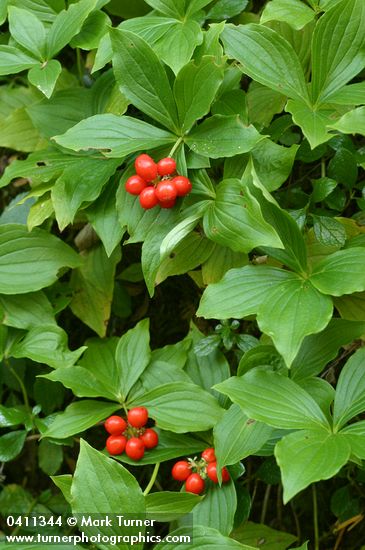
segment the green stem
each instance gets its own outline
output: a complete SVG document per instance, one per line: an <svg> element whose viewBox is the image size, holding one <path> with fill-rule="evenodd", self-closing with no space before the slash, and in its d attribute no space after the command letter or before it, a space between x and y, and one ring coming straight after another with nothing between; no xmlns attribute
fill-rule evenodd
<svg viewBox="0 0 365 550"><path fill-rule="evenodd" d="M175 143L168 155L168 157L172 157L173 155L176 151L180 145L183 141L183 137L180 137Z"/></svg>
<svg viewBox="0 0 365 550"><path fill-rule="evenodd" d="M83 84L83 73L82 64L81 53L79 48L76 48L76 49L77 69L79 77L80 83Z"/></svg>
<svg viewBox="0 0 365 550"><path fill-rule="evenodd" d="M23 398L24 403L27 409L30 409L30 407L26 389L24 384L22 380L17 373L10 365L8 361L6 361L6 363L10 371L16 379L20 387Z"/></svg>
<svg viewBox="0 0 365 550"><path fill-rule="evenodd" d="M267 485L265 492L263 503L260 520L260 523L263 524L265 523L265 520L268 506L271 489L272 486L270 485L271 484Z"/></svg>
<svg viewBox="0 0 365 550"><path fill-rule="evenodd" d="M148 484L143 494L145 496L149 493L155 483L159 469L161 463L157 462L154 467L154 469L152 475Z"/></svg>
<svg viewBox="0 0 365 550"><path fill-rule="evenodd" d="M322 178L326 177L326 163L324 159L322 157L321 162L321 176Z"/></svg>
<svg viewBox="0 0 365 550"><path fill-rule="evenodd" d="M318 509L317 496L315 484L313 484L312 487L313 509L313 516L314 538L314 550L319 550L319 536L318 515Z"/></svg>

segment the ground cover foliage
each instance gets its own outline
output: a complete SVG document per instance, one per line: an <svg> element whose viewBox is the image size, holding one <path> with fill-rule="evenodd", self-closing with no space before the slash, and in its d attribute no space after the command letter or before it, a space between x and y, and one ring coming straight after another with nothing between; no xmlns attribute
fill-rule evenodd
<svg viewBox="0 0 365 550"><path fill-rule="evenodd" d="M1 172L0 261L0 389L0 494L1 528L4 533L33 534L37 527L5 524L9 514L153 514L159 519L154 535L195 534L188 548L267 549L360 549L365 543L365 415L365 205L364 182L365 152L365 5L363 0L134 0L6 0L0 3L0 168ZM190 179L193 191L170 208L145 209L124 189L137 157L145 152L157 160L170 156L176 160L178 173ZM137 462L124 453L111 458L105 450L105 419L136 407L146 407L160 443ZM231 480L220 485L207 480L203 495L188 493L170 474L175 461L197 457L208 447L214 447L218 468L227 467ZM184 548L178 544L89 544L98 548ZM104 534L130 534L127 528L114 531L99 529ZM78 532L59 525L56 533ZM41 547L17 544L17 549Z"/></svg>

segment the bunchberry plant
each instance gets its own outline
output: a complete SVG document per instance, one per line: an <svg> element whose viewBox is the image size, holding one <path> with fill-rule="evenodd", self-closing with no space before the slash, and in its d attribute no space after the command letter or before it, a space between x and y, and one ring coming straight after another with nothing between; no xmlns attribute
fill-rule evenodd
<svg viewBox="0 0 365 550"><path fill-rule="evenodd" d="M365 0L42 0L3 0L0 4L0 188L0 394L0 531L6 535L34 534L24 523L12 524L4 518L32 513L53 516L120 514L156 518L150 533L157 539L138 543L138 549L182 549L181 542L163 540L166 535L192 537L186 548L258 549L359 549L365 545L364 505L365 455L365 141ZM99 536L130 536L127 525L113 529L101 525ZM108 543L85 543L78 548L107 548ZM116 547L126 550L136 547L125 540ZM85 526L86 535L95 535L95 527ZM63 523L56 533L70 534Z"/></svg>

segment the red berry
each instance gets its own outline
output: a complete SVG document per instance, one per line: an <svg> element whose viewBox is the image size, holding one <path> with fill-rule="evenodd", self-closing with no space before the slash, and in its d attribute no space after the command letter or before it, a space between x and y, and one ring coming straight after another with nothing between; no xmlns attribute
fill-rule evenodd
<svg viewBox="0 0 365 550"><path fill-rule="evenodd" d="M145 430L145 431L140 437L144 444L147 449L151 449L157 446L159 441L158 434L152 429L149 428Z"/></svg>
<svg viewBox="0 0 365 550"><path fill-rule="evenodd" d="M133 195L139 195L141 192L147 185L146 181L142 179L139 175L134 175L129 178L128 179L125 184L125 188L127 192Z"/></svg>
<svg viewBox="0 0 365 550"><path fill-rule="evenodd" d="M198 473L192 473L187 479L185 484L185 488L187 492L190 492L196 494L201 494L203 491L205 486L205 482L204 481Z"/></svg>
<svg viewBox="0 0 365 550"><path fill-rule="evenodd" d="M123 418L119 416L113 415L106 420L104 426L107 432L112 435L122 435L124 431L125 431L127 427L127 423L126 422Z"/></svg>
<svg viewBox="0 0 365 550"><path fill-rule="evenodd" d="M175 199L177 195L177 190L173 182L173 180L164 180L166 181L162 181L157 185L156 190L156 195L159 201L162 202L171 201Z"/></svg>
<svg viewBox="0 0 365 550"><path fill-rule="evenodd" d="M154 161L149 155L145 154L141 154L136 158L135 163L135 168L138 176L142 178L147 182L151 182L157 177L158 173L157 169L157 165Z"/></svg>
<svg viewBox="0 0 365 550"><path fill-rule="evenodd" d="M159 204L161 208L168 209L174 207L176 200L174 199L170 201L160 201Z"/></svg>
<svg viewBox="0 0 365 550"><path fill-rule="evenodd" d="M202 458L208 463L217 461L216 460L216 458L214 448L206 448L202 453Z"/></svg>
<svg viewBox="0 0 365 550"><path fill-rule="evenodd" d="M171 180L174 184L176 189L177 195L178 196L184 196L188 194L192 189L192 185L190 181L187 177L179 175L177 176Z"/></svg>
<svg viewBox="0 0 365 550"><path fill-rule="evenodd" d="M155 188L151 186L149 186L142 190L139 196L139 200L141 205L144 209L150 209L154 207L158 204L158 200L155 192Z"/></svg>
<svg viewBox="0 0 365 550"><path fill-rule="evenodd" d="M161 159L157 164L158 174L161 176L165 176L170 175L174 173L176 169L176 163L174 159L170 157L168 157Z"/></svg>
<svg viewBox="0 0 365 550"><path fill-rule="evenodd" d="M172 476L175 480L180 481L185 481L191 474L191 468L189 462L185 461L179 461L174 464L174 465L172 469Z"/></svg>
<svg viewBox="0 0 365 550"><path fill-rule="evenodd" d="M136 461L138 461L142 459L144 455L145 450L145 446L142 440L136 437L132 437L132 438L128 440L125 447L125 451L128 457Z"/></svg>
<svg viewBox="0 0 365 550"><path fill-rule="evenodd" d="M144 407L135 407L137 408L130 409L128 412L128 421L130 425L136 428L140 428L146 425L146 424L148 420L148 410Z"/></svg>
<svg viewBox="0 0 365 550"><path fill-rule="evenodd" d="M208 476L214 483L218 483L217 470L217 463L215 462L211 462L209 463L208 463L206 471ZM228 471L224 466L221 471L222 475L222 482L226 482L230 480L230 475Z"/></svg>
<svg viewBox="0 0 365 550"><path fill-rule="evenodd" d="M121 435L112 435L107 438L106 443L106 448L110 455L119 455L123 453L126 447L127 442L127 438L125 436Z"/></svg>

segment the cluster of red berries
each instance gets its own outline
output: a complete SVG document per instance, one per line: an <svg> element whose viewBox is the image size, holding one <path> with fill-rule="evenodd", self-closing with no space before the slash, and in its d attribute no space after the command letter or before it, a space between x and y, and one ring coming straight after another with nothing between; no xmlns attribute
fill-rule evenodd
<svg viewBox="0 0 365 550"><path fill-rule="evenodd" d="M126 182L125 187L127 192L133 195L139 196L139 200L143 209L150 209L158 205L162 208L173 208L177 197L181 197L186 195L191 192L192 186L190 181L187 177L177 174L173 177L176 172L176 163L174 159L170 157L163 158L157 164L148 154L140 154L135 161L135 166L136 174L130 177Z"/></svg>
<svg viewBox="0 0 365 550"><path fill-rule="evenodd" d="M158 435L155 430L149 428L145 428L148 420L148 410L144 407L136 407L128 411L127 417L127 421L121 417L115 415L111 416L106 420L104 425L106 430L110 435L106 441L106 448L110 455L120 455L125 451L126 455L133 460L138 461L142 459L146 449L151 449L157 446L158 442Z"/></svg>
<svg viewBox="0 0 365 550"><path fill-rule="evenodd" d="M200 460L194 459L183 460L176 462L172 469L172 477L178 481L185 482L185 487L186 491L196 494L200 494L204 491L205 485L205 479L208 478L215 483L218 483L217 468L217 463L214 448L207 448L202 453ZM222 481L224 483L230 481L230 475L227 469L224 466L221 471Z"/></svg>

